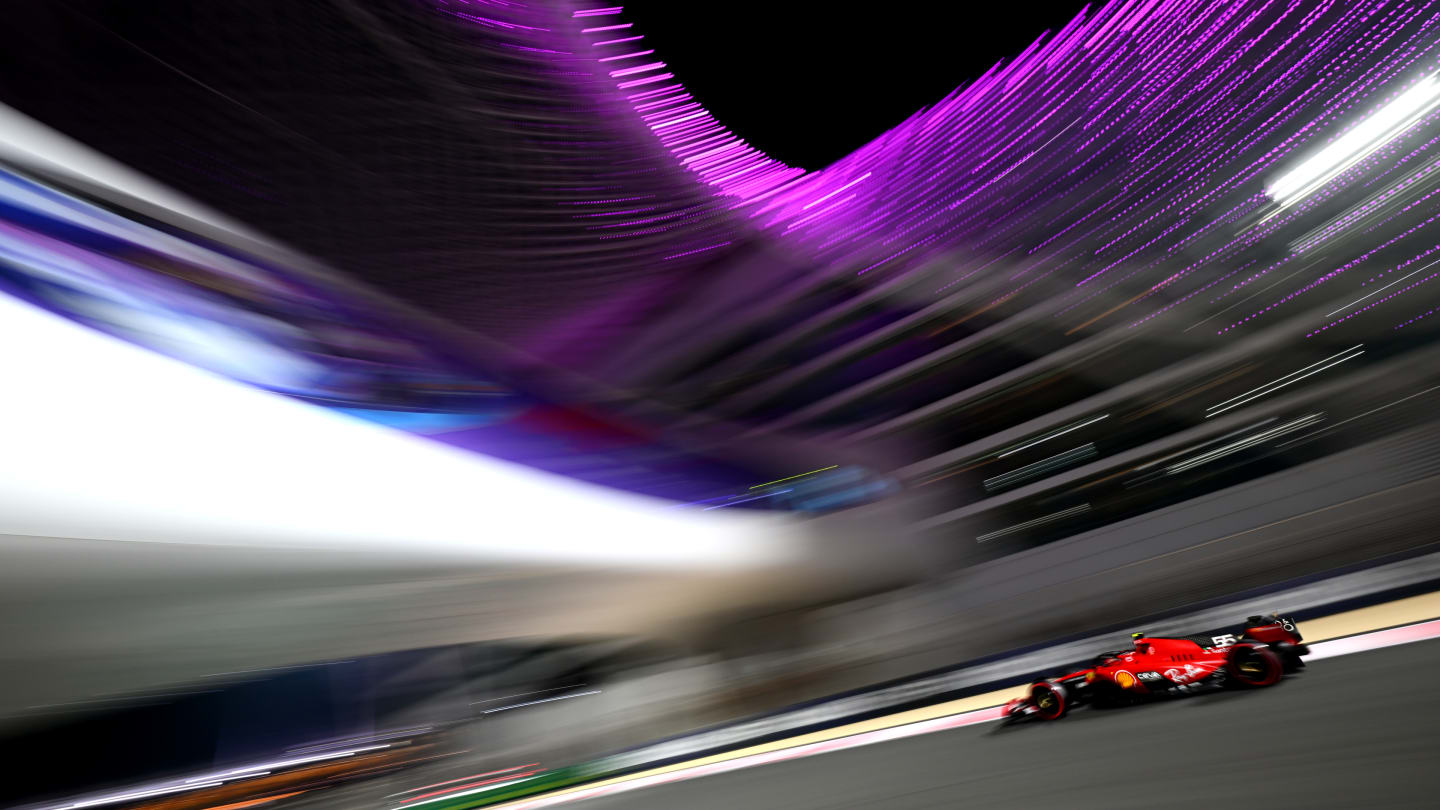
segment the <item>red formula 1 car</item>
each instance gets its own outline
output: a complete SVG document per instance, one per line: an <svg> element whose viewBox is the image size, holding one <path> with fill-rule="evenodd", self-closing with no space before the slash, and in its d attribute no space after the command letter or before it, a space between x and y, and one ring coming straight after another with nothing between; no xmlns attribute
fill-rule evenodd
<svg viewBox="0 0 1440 810"><path fill-rule="evenodd" d="M1063 676L1034 683L1025 698L1010 701L1003 710L1007 722L1028 718L1052 720L1062 717L1073 707L1086 704L1123 705L1159 695L1170 695L1221 687L1261 687L1276 684L1286 673L1304 666L1301 657L1308 653L1294 622L1276 615L1269 617L1251 617L1240 632L1191 637L1153 638L1136 632L1132 650L1106 652L1096 657L1090 667Z"/></svg>

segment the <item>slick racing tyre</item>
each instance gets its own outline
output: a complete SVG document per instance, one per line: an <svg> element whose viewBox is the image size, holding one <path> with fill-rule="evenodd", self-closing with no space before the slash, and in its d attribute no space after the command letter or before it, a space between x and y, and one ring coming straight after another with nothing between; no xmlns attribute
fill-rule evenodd
<svg viewBox="0 0 1440 810"><path fill-rule="evenodd" d="M1031 702L1036 708L1035 716L1043 720L1055 720L1061 718L1067 713L1069 706L1069 697L1064 685L1048 683L1037 683L1031 689Z"/></svg>
<svg viewBox="0 0 1440 810"><path fill-rule="evenodd" d="M1285 666L1279 655L1268 648L1245 644L1232 647L1225 666L1229 677L1228 683L1238 687L1261 687L1273 685L1283 678Z"/></svg>

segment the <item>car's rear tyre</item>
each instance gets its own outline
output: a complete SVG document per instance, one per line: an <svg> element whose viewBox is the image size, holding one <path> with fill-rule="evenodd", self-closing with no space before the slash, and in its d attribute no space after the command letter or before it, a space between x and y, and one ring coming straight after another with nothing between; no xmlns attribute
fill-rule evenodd
<svg viewBox="0 0 1440 810"><path fill-rule="evenodd" d="M1069 707L1069 697L1066 689L1062 684L1040 683L1034 685L1031 690L1031 701L1036 709L1035 715L1043 720L1056 720L1065 715Z"/></svg>
<svg viewBox="0 0 1440 810"><path fill-rule="evenodd" d="M1232 647L1225 666L1229 677L1228 683L1235 686L1249 688L1269 686L1275 684L1283 677L1285 670L1284 662L1276 653L1268 648L1245 644Z"/></svg>

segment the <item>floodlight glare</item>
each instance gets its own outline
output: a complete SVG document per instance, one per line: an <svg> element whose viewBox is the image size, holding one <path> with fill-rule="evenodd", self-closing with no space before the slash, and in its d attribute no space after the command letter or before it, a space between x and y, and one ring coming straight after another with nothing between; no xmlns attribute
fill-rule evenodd
<svg viewBox="0 0 1440 810"><path fill-rule="evenodd" d="M1425 78L1331 144L1287 173L1274 180L1267 189L1267 194L1283 206L1291 205L1320 188L1403 133L1440 105L1440 81L1433 75Z"/></svg>

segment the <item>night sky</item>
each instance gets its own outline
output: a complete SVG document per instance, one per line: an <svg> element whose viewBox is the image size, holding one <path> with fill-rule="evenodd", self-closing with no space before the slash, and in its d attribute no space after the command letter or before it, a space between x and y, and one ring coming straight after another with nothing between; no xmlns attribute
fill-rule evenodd
<svg viewBox="0 0 1440 810"><path fill-rule="evenodd" d="M733 0L721 6L672 0L638 0L625 3L624 19L634 23L692 93L737 134L782 161L811 170L825 167L991 67L997 60L1013 58L1045 31L1056 32L1085 7L1083 0L1035 0L1011 5L1024 11L1008 12L1003 4L929 3L863 6L848 14L844 3ZM137 65L137 51L113 32L122 31L174 58L166 40L186 37L195 15L176 2L138 4L100 0L65 1L56 8L17 8L17 24L40 49L83 57L90 65L105 66L90 77L96 81L124 81L123 69ZM27 85L55 87L56 76L31 74L50 59L12 60L0 50L0 97L66 130L64 97L45 92L20 92ZM331 13L317 6L317 19ZM394 0L374 0L376 8Z"/></svg>
<svg viewBox="0 0 1440 810"><path fill-rule="evenodd" d="M785 162L808 169L823 168L989 68L1000 59L1014 57L1046 30L1056 32L1086 6L1082 0L1045 0L1010 4L1015 13L1004 13L1005 4L939 3L868 4L851 7L838 3L737 0L722 5L655 0L625 2L625 20L633 22L691 92L740 137Z"/></svg>

